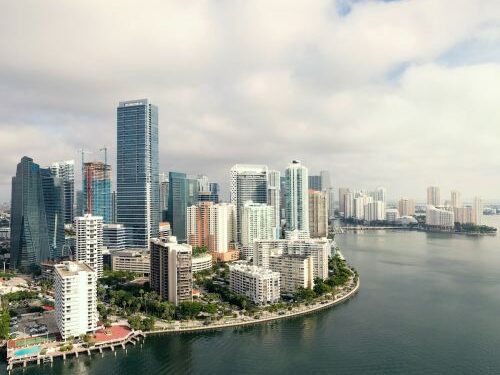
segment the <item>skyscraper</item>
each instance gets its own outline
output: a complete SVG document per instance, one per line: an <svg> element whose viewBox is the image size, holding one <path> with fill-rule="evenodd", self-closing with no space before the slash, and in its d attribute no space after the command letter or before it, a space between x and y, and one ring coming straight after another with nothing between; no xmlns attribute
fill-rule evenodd
<svg viewBox="0 0 500 375"><path fill-rule="evenodd" d="M273 207L273 218L272 227L273 225L274 238L276 239L280 238L281 227L280 218L280 191L281 187L280 178L280 172L275 170L268 170L268 204Z"/></svg>
<svg viewBox="0 0 500 375"><path fill-rule="evenodd" d="M146 248L150 246L149 238L158 237L159 227L159 198L158 133L158 108L146 99L120 102L117 111L117 221L125 226L130 239L130 246Z"/></svg>
<svg viewBox="0 0 500 375"><path fill-rule="evenodd" d="M68 224L72 224L74 216L74 199L75 195L74 184L74 160L70 160L66 161L62 161L53 163L50 167L52 174L62 180L63 190L64 212L64 223Z"/></svg>
<svg viewBox="0 0 500 375"><path fill-rule="evenodd" d="M438 206L439 206L441 201L440 196L440 188L436 186L431 186L427 188L427 205Z"/></svg>
<svg viewBox="0 0 500 375"><path fill-rule="evenodd" d="M345 195L349 193L350 191L350 189L345 187L340 187L339 190L339 197L338 195L339 201L339 212L343 213L345 218L350 216L346 216L345 197Z"/></svg>
<svg viewBox="0 0 500 375"><path fill-rule="evenodd" d="M89 213L95 216L101 216L105 224L113 223L111 179L111 166L102 162L88 162L84 164L83 172L82 191L83 206L85 213Z"/></svg>
<svg viewBox="0 0 500 375"><path fill-rule="evenodd" d="M414 216L415 214L415 202L413 199L405 198L401 198L398 203L398 207L399 215L402 216Z"/></svg>
<svg viewBox="0 0 500 375"><path fill-rule="evenodd" d="M474 197L472 209L472 223L476 225L482 225L483 207L483 203L481 198L479 197Z"/></svg>
<svg viewBox="0 0 500 375"><path fill-rule="evenodd" d="M64 200L63 181L59 178L54 176L50 169L46 169L40 168L40 172L44 202L50 252L50 259L57 259L61 257L65 239L64 227L65 213L64 206L65 202Z"/></svg>
<svg viewBox="0 0 500 375"><path fill-rule="evenodd" d="M461 194L459 191L453 190L451 192L451 206L454 207L462 207L462 203Z"/></svg>
<svg viewBox="0 0 500 375"><path fill-rule="evenodd" d="M309 231L311 237L327 237L328 233L328 198L327 191L317 191L310 189L309 192Z"/></svg>
<svg viewBox="0 0 500 375"><path fill-rule="evenodd" d="M381 186L378 186L372 194L373 200L374 201L386 202L386 188Z"/></svg>
<svg viewBox="0 0 500 375"><path fill-rule="evenodd" d="M75 218L76 246L75 256L76 260L84 262L92 268L96 273L98 278L102 277L103 271L103 257L102 253L103 243L103 218L99 216L94 216L90 214L85 214L84 216Z"/></svg>
<svg viewBox="0 0 500 375"><path fill-rule="evenodd" d="M255 240L273 239L275 237L273 231L272 225L274 216L273 208L265 203L254 203L248 200L243 206L243 210L241 220L241 233L242 257L247 259L253 256L253 244Z"/></svg>
<svg viewBox="0 0 500 375"><path fill-rule="evenodd" d="M11 267L20 269L24 271L29 270L32 265L50 259L50 254L49 239L42 184L39 165L33 162L33 159L25 156L17 166L16 176L12 178L11 223Z"/></svg>
<svg viewBox="0 0 500 375"><path fill-rule="evenodd" d="M322 190L321 177L322 176L316 175L311 175L309 176L308 177L308 182L309 190L320 191Z"/></svg>
<svg viewBox="0 0 500 375"><path fill-rule="evenodd" d="M185 173L173 172L169 172L169 186L168 203L167 220L171 226L172 233L177 239L179 243L187 241L186 218L187 207L198 203L198 183L196 179L188 177Z"/></svg>
<svg viewBox="0 0 500 375"><path fill-rule="evenodd" d="M162 221L166 220L166 216L168 207L169 182L169 181L165 173L160 173L159 182L159 186L160 190L159 194L160 204L160 221Z"/></svg>
<svg viewBox="0 0 500 375"><path fill-rule="evenodd" d="M308 171L306 167L301 165L300 161L294 160L288 167L285 172L286 180L286 187L287 191L286 196L286 214L287 230L294 230L309 231L308 185Z"/></svg>
<svg viewBox="0 0 500 375"><path fill-rule="evenodd" d="M246 202L251 201L254 203L260 203L267 204L268 199L267 196L267 180L268 168L264 165L253 165L237 164L232 167L230 173L230 201L236 206L237 224L237 240L241 242L241 233L242 227L241 223L243 212L243 206Z"/></svg>
<svg viewBox="0 0 500 375"><path fill-rule="evenodd" d="M178 244L175 237L169 237L165 240L154 239L151 244L150 271L150 277L151 289L158 293L161 298L177 305L182 302L192 300L192 246L185 244Z"/></svg>
<svg viewBox="0 0 500 375"><path fill-rule="evenodd" d="M329 171L323 170L321 172L320 170L321 186L321 190L327 190L331 188L331 180Z"/></svg>

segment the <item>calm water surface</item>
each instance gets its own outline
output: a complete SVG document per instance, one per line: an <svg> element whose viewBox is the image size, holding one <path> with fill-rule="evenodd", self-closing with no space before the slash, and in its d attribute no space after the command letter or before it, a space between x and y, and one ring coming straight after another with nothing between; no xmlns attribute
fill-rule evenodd
<svg viewBox="0 0 500 375"><path fill-rule="evenodd" d="M500 237L477 237L411 232L366 231L360 234L346 234L338 237L337 241L349 262L359 270L361 277L361 289L358 295L345 304L312 316L240 329L230 329L207 333L149 337L143 347L129 348L127 354L121 350L116 353L105 353L104 358L97 354L90 358L86 356L48 365L15 370L14 374L105 374L109 375L166 374L396 374L473 374L500 373ZM486 219L495 224L500 224L499 217Z"/></svg>

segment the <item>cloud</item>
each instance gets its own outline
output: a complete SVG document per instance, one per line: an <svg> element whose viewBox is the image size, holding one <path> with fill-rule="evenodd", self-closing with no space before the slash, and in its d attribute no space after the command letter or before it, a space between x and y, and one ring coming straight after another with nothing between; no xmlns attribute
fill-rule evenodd
<svg viewBox="0 0 500 375"><path fill-rule="evenodd" d="M499 96L500 42L500 5L495 0L473 1L464 0L374 1L205 1L195 2L148 1L24 2L7 2L0 16L0 94L3 100L0 109L0 201L10 199L10 179L21 156L28 154L43 165L59 159L77 159L79 147L95 151L89 158L100 158L99 148L106 144L114 162L115 136L115 108L120 100L148 97L160 107L160 169L204 173L227 188L228 170L233 163L252 162L264 163L283 170L291 159L300 158L314 173L329 168L335 184L368 187L380 184L388 186L390 196L409 195L422 199L426 185L435 183L462 190L466 198L478 194L495 199L500 181L494 172L500 161L493 151L498 140L499 111L495 102Z"/></svg>

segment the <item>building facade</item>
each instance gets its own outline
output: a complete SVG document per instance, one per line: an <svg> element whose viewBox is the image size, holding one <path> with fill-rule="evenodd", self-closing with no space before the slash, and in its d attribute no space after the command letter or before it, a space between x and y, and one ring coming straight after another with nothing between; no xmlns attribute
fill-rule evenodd
<svg viewBox="0 0 500 375"><path fill-rule="evenodd" d="M174 236L172 236L165 240L155 239L151 240L151 251L150 280L151 288L159 294L161 298L177 305L182 302L187 301L192 301L192 246L185 244L179 244Z"/></svg>
<svg viewBox="0 0 500 375"><path fill-rule="evenodd" d="M450 229L454 227L455 219L453 211L441 208L437 208L431 205L427 205L426 212L426 225L433 227L446 229Z"/></svg>
<svg viewBox="0 0 500 375"><path fill-rule="evenodd" d="M311 289L314 287L313 268L313 257L304 255L285 254L283 255L271 256L269 259L269 268L274 271L279 272L280 276L280 288L282 294L292 294L300 287L307 289Z"/></svg>
<svg viewBox="0 0 500 375"><path fill-rule="evenodd" d="M158 229L160 220L159 209L159 178L158 155L158 108L146 99L120 102L117 111L117 221L125 226L130 237L130 246L144 248L149 246L149 240L158 236Z"/></svg>
<svg viewBox="0 0 500 375"><path fill-rule="evenodd" d="M127 236L125 227L121 224L103 224L103 246L107 248L108 250L113 251L119 251L124 250L127 246Z"/></svg>
<svg viewBox="0 0 500 375"><path fill-rule="evenodd" d="M427 189L427 205L438 206L441 204L440 192L440 188L437 186L429 186Z"/></svg>
<svg viewBox="0 0 500 375"><path fill-rule="evenodd" d="M230 202L236 206L236 226L237 241L241 242L242 238L241 239L243 208L245 202L251 201L254 203L258 203L267 204L268 200L267 194L268 192L267 182L268 168L264 165L259 165L237 164L232 167L230 173Z"/></svg>
<svg viewBox="0 0 500 375"><path fill-rule="evenodd" d="M413 199L407 198L401 198L398 202L398 207L399 215L402 216L414 216L415 214L415 202Z"/></svg>
<svg viewBox="0 0 500 375"><path fill-rule="evenodd" d="M230 290L238 294L244 295L258 305L263 305L279 301L280 297L280 274L271 270L256 266L241 264L235 264L230 266Z"/></svg>
<svg viewBox="0 0 500 375"><path fill-rule="evenodd" d="M300 161L294 160L288 167L285 172L286 182L286 224L287 230L309 230L309 216L308 181L308 171L305 166L301 165Z"/></svg>
<svg viewBox="0 0 500 375"><path fill-rule="evenodd" d="M328 195L327 191L321 191L309 190L309 230L311 238L324 237L328 237L328 212L329 204Z"/></svg>
<svg viewBox="0 0 500 375"><path fill-rule="evenodd" d="M113 271L122 271L131 272L140 276L145 277L149 276L150 272L150 267L151 263L150 254L148 251L141 249L126 249L128 250L116 251L111 254L111 267Z"/></svg>
<svg viewBox="0 0 500 375"><path fill-rule="evenodd" d="M55 313L57 326L64 341L71 337L76 337L96 330L99 317L97 309L97 276L93 269L83 262L64 262L54 266Z"/></svg>
<svg viewBox="0 0 500 375"><path fill-rule="evenodd" d="M82 191L83 206L85 210L85 213L89 213L95 216L101 216L105 224L113 223L113 216L111 174L111 166L102 162L88 162L84 164L83 172Z"/></svg>
<svg viewBox="0 0 500 375"><path fill-rule="evenodd" d="M273 207L263 203L255 203L248 201L243 206L243 212L241 221L242 225L241 234L242 255L247 259L253 255L253 251L252 247L255 240L270 239L274 239L273 226L272 228L274 213Z"/></svg>
<svg viewBox="0 0 500 375"><path fill-rule="evenodd" d="M12 178L11 221L11 260L10 264L11 268L20 269L27 272L33 265L49 259L51 255L42 183L39 165L33 162L33 158L23 157L17 167L16 176Z"/></svg>
<svg viewBox="0 0 500 375"><path fill-rule="evenodd" d="M53 176L61 179L62 181L63 196L64 218L64 224L72 224L75 216L74 212L75 194L75 186L74 182L75 178L74 165L75 165L74 160L67 160L53 163L50 167Z"/></svg>
<svg viewBox="0 0 500 375"><path fill-rule="evenodd" d="M75 218L76 245L75 252L75 258L77 261L84 262L95 271L98 278L102 277L103 273L103 221L102 217L86 214L83 216Z"/></svg>
<svg viewBox="0 0 500 375"><path fill-rule="evenodd" d="M281 191L281 183L280 172L276 170L268 170L268 199L267 203L273 208L273 220L272 224L274 236L274 238L280 238L281 230L280 209L281 211L280 203Z"/></svg>

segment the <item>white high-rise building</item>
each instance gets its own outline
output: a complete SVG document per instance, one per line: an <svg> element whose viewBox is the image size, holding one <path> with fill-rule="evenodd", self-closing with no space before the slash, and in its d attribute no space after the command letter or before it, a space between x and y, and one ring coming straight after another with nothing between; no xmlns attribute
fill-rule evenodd
<svg viewBox="0 0 500 375"><path fill-rule="evenodd" d="M243 206L246 202L251 201L255 203L260 203L267 204L268 200L267 196L268 190L268 167L264 165L235 164L231 169L230 174L230 202L234 204L236 208L237 224L236 232L238 241L241 242L241 220L243 213Z"/></svg>
<svg viewBox="0 0 500 375"><path fill-rule="evenodd" d="M273 220L272 227L273 225L274 238L280 238L281 227L280 218L280 191L281 185L280 172L275 170L268 170L268 205L272 206L274 211Z"/></svg>
<svg viewBox="0 0 500 375"><path fill-rule="evenodd" d="M378 186L372 194L373 200L374 201L378 201L385 202L386 200L386 188L381 186Z"/></svg>
<svg viewBox="0 0 500 375"><path fill-rule="evenodd" d="M76 243L75 252L75 257L77 261L85 262L88 265L96 272L98 278L102 277L103 271L103 257L102 253L103 243L103 217L99 216L94 216L90 214L85 214L84 216L75 218Z"/></svg>
<svg viewBox="0 0 500 375"><path fill-rule="evenodd" d="M250 202L246 202L243 207L241 238L242 249L242 255L247 259L253 255L252 245L255 240L272 239L274 238L273 228L272 226L274 214L273 207L266 204L262 204Z"/></svg>
<svg viewBox="0 0 500 375"><path fill-rule="evenodd" d="M353 217L357 219L358 220L364 220L365 218L365 206L373 201L372 197L364 194L362 193L358 193L357 197L354 198L354 213Z"/></svg>
<svg viewBox="0 0 500 375"><path fill-rule="evenodd" d="M55 312L57 326L64 341L70 337L76 337L96 330L98 318L97 303L97 275L93 269L83 262L63 262L54 266Z"/></svg>
<svg viewBox="0 0 500 375"><path fill-rule="evenodd" d="M461 207L463 206L460 192L455 190L452 190L451 193L451 207Z"/></svg>
<svg viewBox="0 0 500 375"><path fill-rule="evenodd" d="M348 191L344 194L343 195L343 208L344 218L346 219L354 217L355 210L354 207L354 195L353 193Z"/></svg>
<svg viewBox="0 0 500 375"><path fill-rule="evenodd" d="M448 228L453 228L455 221L454 212L449 210L438 208L431 205L427 205L426 214L426 225L433 227Z"/></svg>
<svg viewBox="0 0 500 375"><path fill-rule="evenodd" d="M280 273L261 267L242 264L234 264L229 267L230 273L230 290L235 293L243 295L252 300L255 304L260 305L277 302L280 298Z"/></svg>
<svg viewBox="0 0 500 375"><path fill-rule="evenodd" d="M475 197L473 201L472 212L472 223L476 225L482 225L483 207L482 199L478 197Z"/></svg>
<svg viewBox="0 0 500 375"><path fill-rule="evenodd" d="M415 214L415 202L413 199L405 198L401 198L398 203L398 209L400 217L405 216L414 216Z"/></svg>
<svg viewBox="0 0 500 375"><path fill-rule="evenodd" d="M288 167L285 172L286 180L286 212L287 230L309 230L308 183L308 169L304 166L301 165L300 161L294 160Z"/></svg>
<svg viewBox="0 0 500 375"><path fill-rule="evenodd" d="M371 222L372 221L381 221L385 220L385 203L382 201L374 201L376 202L371 202L366 204L364 207L364 220Z"/></svg>
<svg viewBox="0 0 500 375"><path fill-rule="evenodd" d="M227 252L230 244L236 241L236 209L235 205L228 203L220 203L212 206L210 212L210 223L209 227L210 233L213 238L213 251L220 253Z"/></svg>
<svg viewBox="0 0 500 375"><path fill-rule="evenodd" d="M427 205L438 206L440 206L441 202L440 193L440 188L437 186L429 186L427 189Z"/></svg>

